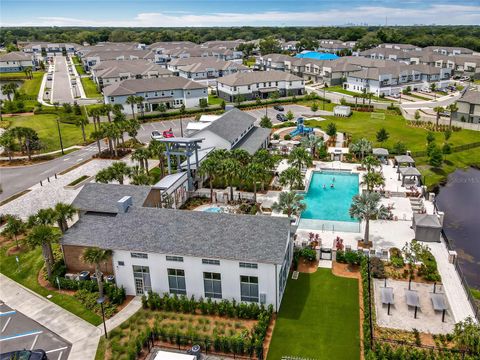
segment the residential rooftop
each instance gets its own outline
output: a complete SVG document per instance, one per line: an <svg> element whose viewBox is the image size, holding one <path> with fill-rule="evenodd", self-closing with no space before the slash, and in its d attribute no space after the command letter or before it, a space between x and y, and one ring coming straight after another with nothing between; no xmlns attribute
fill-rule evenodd
<svg viewBox="0 0 480 360"><path fill-rule="evenodd" d="M107 96L114 96L131 95L142 92L183 89L185 90L190 89L206 89L207 86L181 77L173 76L171 77L152 78L140 79L128 79L118 83L108 86L104 90L104 94Z"/></svg>
<svg viewBox="0 0 480 360"><path fill-rule="evenodd" d="M272 71L241 72L238 72L218 79L217 81L220 83L231 86L239 86L246 85L263 82L288 81L302 81L303 79L295 75L281 71L270 70Z"/></svg>

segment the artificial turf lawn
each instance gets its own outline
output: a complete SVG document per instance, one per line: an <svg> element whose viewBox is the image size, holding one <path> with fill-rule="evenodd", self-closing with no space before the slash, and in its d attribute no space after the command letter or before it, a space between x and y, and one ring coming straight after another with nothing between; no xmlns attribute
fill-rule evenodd
<svg viewBox="0 0 480 360"><path fill-rule="evenodd" d="M360 358L359 307L358 281L353 279L337 277L332 274L330 269L319 269L314 273L310 274L300 273L298 280L289 279L278 316L268 354L267 360L277 360L285 356L295 356L303 358L346 360L354 360Z"/></svg>
<svg viewBox="0 0 480 360"><path fill-rule="evenodd" d="M338 132L346 132L352 135L352 142L362 138L366 138L371 141L374 147L383 147L391 150L396 142L402 142L407 145L407 149L413 152L426 150L426 138L428 131L424 129L410 126L402 116L392 114L387 111L385 119L371 119L371 113L365 112L353 112L353 116L346 118L340 118L332 116L321 116L328 121L306 121L306 126L320 127L325 130L328 123L332 122L336 124ZM424 176L426 185L430 187L438 183L457 168L463 168L475 165L480 165L480 147L455 153L446 156L446 160L441 169L432 169L427 163L428 159L425 157L417 157L415 160L417 161L416 165ZM455 146L477 142L480 140L478 131L463 129L457 132L452 132L451 138L448 141L451 146ZM389 139L383 143L376 142L376 134L380 128L385 128L389 135ZM436 144L442 147L445 141L443 132L435 132Z"/></svg>
<svg viewBox="0 0 480 360"><path fill-rule="evenodd" d="M60 145L56 120L59 115L53 114L38 114L40 115L22 116L17 116L9 118L10 123L10 128L17 127L28 127L34 129L38 134L40 140L43 146L41 150L42 153L58 150L60 149ZM83 143L83 140L81 128L73 124L61 123L60 124L63 146L65 148L75 145L79 145ZM93 124L87 124L85 129L88 142L89 135L93 130Z"/></svg>
<svg viewBox="0 0 480 360"><path fill-rule="evenodd" d="M7 256L5 247L0 247L0 272L6 276L44 297L51 295L50 301L96 326L101 323L101 317L89 310L82 304L72 296L50 291L39 285L37 276L44 263L42 256L41 248L38 247L33 250L28 250L16 255ZM19 266L16 262L16 256L19 258Z"/></svg>

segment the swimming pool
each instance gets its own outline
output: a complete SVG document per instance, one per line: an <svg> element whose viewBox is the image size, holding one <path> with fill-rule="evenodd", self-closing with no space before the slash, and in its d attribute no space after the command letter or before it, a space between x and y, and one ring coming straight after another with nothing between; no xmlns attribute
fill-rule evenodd
<svg viewBox="0 0 480 360"><path fill-rule="evenodd" d="M352 231L347 229L358 229L358 220L350 218L349 211L353 196L359 194L359 179L358 174L346 172L330 171L323 171L321 172L313 172L307 192L304 198L307 207L301 216L300 227L318 228L319 226L325 228L330 229L332 225L337 224L335 228L339 230ZM344 223L352 223L350 226ZM318 220L316 222L309 220Z"/></svg>
<svg viewBox="0 0 480 360"><path fill-rule="evenodd" d="M219 207L209 207L207 208L202 210L202 211L207 212L218 213L223 212L223 209Z"/></svg>

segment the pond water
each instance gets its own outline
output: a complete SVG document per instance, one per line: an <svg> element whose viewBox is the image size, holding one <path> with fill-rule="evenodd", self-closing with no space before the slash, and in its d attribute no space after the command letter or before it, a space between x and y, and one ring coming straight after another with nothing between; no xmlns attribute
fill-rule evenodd
<svg viewBox="0 0 480 360"><path fill-rule="evenodd" d="M446 186L441 186L437 199L437 205L440 210L445 212L444 230L448 238L453 242L459 257L459 263L470 286L480 289L480 182L480 170L471 168L466 171L462 170L457 170L449 176Z"/></svg>
<svg viewBox="0 0 480 360"><path fill-rule="evenodd" d="M19 88L22 84L22 81L0 81L0 99L3 100L8 100L7 96L2 93L1 88L4 84L11 83L16 83L18 86Z"/></svg>

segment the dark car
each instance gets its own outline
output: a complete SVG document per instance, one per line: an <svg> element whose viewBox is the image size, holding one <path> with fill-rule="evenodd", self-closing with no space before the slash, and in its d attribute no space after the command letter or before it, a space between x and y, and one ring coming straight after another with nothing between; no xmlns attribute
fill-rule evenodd
<svg viewBox="0 0 480 360"><path fill-rule="evenodd" d="M0 360L48 360L47 356L44 350L38 349L30 351L31 350L21 350L5 353L0 354Z"/></svg>
<svg viewBox="0 0 480 360"><path fill-rule="evenodd" d="M273 108L278 111L284 111L284 107L280 105L275 105Z"/></svg>
<svg viewBox="0 0 480 360"><path fill-rule="evenodd" d="M276 119L281 122L283 122L287 121L287 119L285 115L284 114L280 114L280 113L276 115Z"/></svg>

